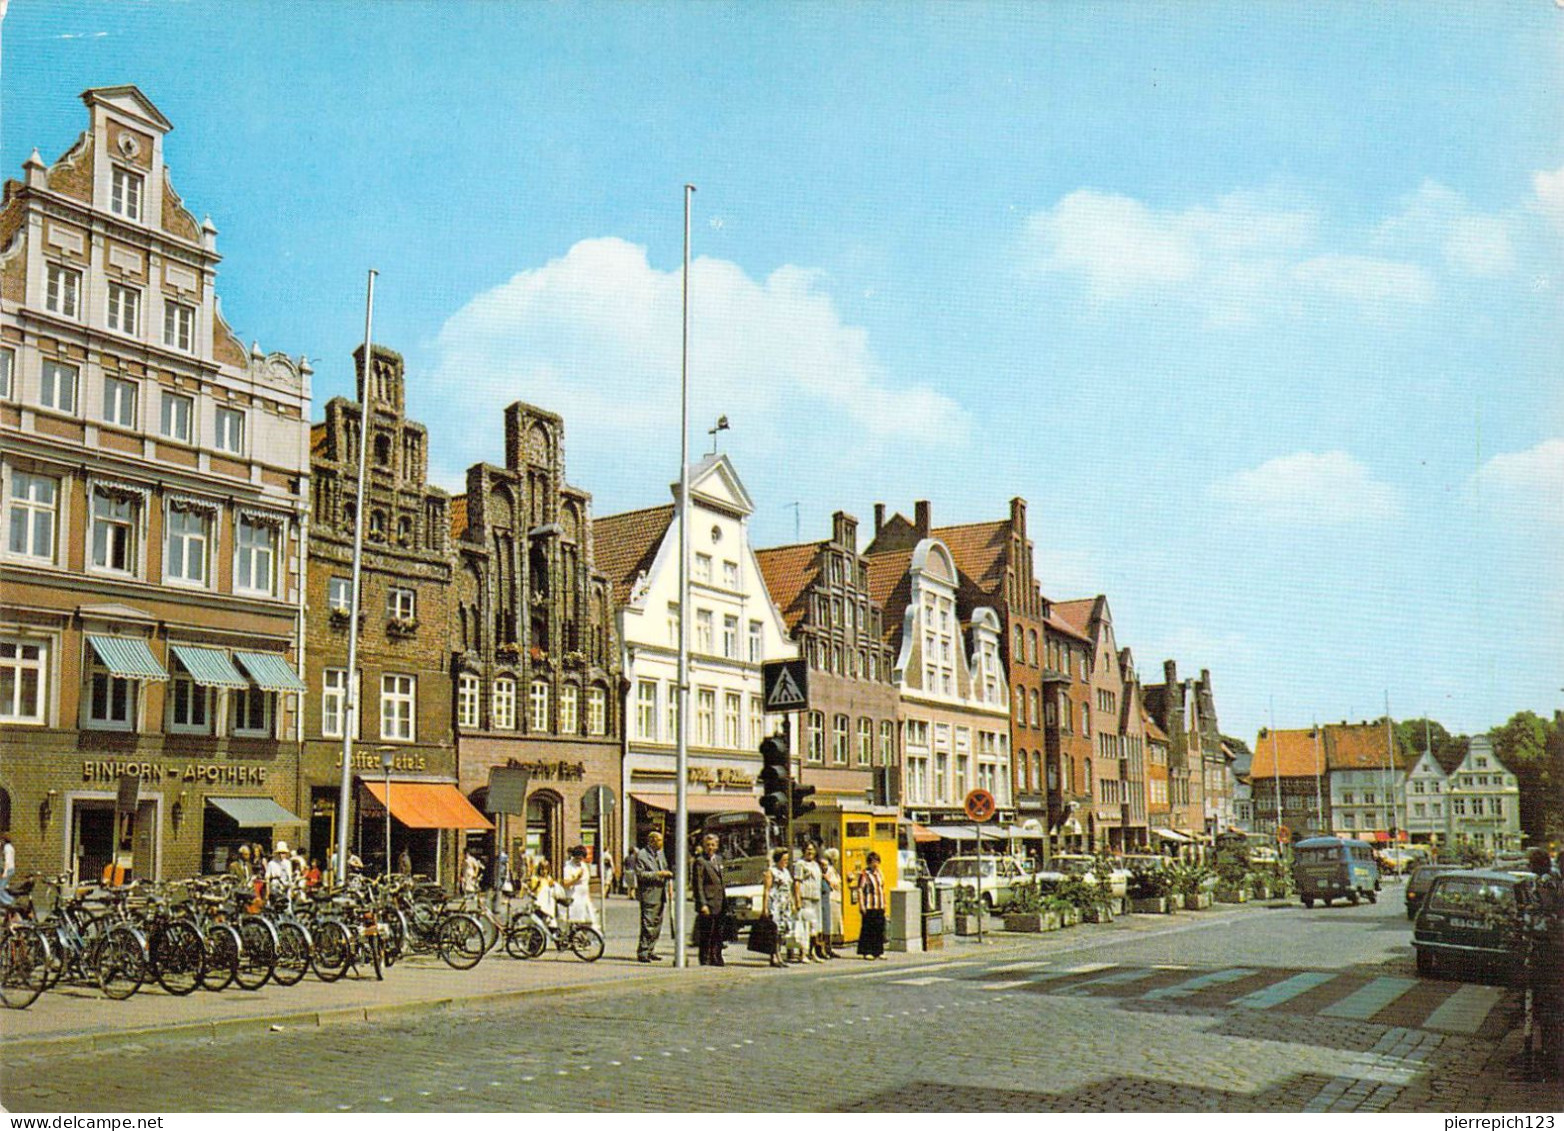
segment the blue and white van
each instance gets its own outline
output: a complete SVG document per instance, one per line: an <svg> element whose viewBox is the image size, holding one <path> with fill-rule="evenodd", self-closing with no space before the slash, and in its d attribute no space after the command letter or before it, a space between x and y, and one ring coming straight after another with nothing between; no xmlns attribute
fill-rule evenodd
<svg viewBox="0 0 1564 1131"><path fill-rule="evenodd" d="M1380 885L1380 873L1371 846L1364 841L1331 837L1315 837L1296 842L1293 851L1293 877L1303 905L1310 909L1318 899L1328 906L1337 898L1355 905L1364 899L1375 903Z"/></svg>

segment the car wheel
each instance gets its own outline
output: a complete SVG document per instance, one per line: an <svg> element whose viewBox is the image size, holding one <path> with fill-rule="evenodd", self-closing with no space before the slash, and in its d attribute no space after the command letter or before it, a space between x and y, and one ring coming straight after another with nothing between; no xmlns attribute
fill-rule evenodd
<svg viewBox="0 0 1564 1131"><path fill-rule="evenodd" d="M1314 905L1314 898L1311 896L1304 896L1302 899L1303 906L1307 909L1312 909Z"/></svg>
<svg viewBox="0 0 1564 1131"><path fill-rule="evenodd" d="M1377 902L1378 889L1373 889L1365 893L1367 899L1370 904L1378 903Z"/></svg>
<svg viewBox="0 0 1564 1131"><path fill-rule="evenodd" d="M1437 975L1438 965L1435 955L1430 951L1419 948L1416 952L1416 971L1420 976L1433 977Z"/></svg>

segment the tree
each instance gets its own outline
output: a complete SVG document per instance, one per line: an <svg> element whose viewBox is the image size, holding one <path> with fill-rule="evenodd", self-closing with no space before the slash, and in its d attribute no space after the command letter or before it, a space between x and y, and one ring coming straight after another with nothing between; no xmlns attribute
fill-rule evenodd
<svg viewBox="0 0 1564 1131"><path fill-rule="evenodd" d="M1559 740L1557 719L1550 721L1530 711L1515 713L1505 724L1488 731L1498 758L1516 776L1520 792L1520 820L1528 843L1543 843L1548 825L1559 823L1564 816L1564 775L1561 771L1556 751Z"/></svg>
<svg viewBox="0 0 1564 1131"><path fill-rule="evenodd" d="M1420 755L1427 749L1432 751L1434 758L1443 765L1456 765L1465 754L1470 741L1464 736L1453 735L1437 720L1422 718L1399 721L1395 727L1401 747Z"/></svg>

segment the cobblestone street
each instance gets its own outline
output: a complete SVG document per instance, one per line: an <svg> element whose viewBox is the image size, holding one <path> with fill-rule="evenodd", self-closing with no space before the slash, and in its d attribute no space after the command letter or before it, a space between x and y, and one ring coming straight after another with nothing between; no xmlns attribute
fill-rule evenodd
<svg viewBox="0 0 1564 1131"><path fill-rule="evenodd" d="M9 1110L664 1110L697 1109L1180 1111L1227 1110L1344 1111L1556 1110L1564 1100L1557 1088L1521 1082L1516 1066L1519 995L1502 988L1418 980L1412 972L1405 921L1397 894L1374 907L1246 909L1237 913L1129 920L994 946L963 945L938 956L897 956L883 964L844 961L780 973L737 963L721 971L698 969L624 987L605 980L571 994L347 1025L294 1028L211 1039L151 1039L108 1056L100 1052L5 1054L4 1101ZM821 1064L819 1082L803 1088L779 1065Z"/></svg>

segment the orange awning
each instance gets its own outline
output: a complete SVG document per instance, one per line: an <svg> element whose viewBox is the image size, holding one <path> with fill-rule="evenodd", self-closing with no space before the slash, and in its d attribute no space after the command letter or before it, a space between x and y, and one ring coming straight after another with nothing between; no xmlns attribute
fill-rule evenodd
<svg viewBox="0 0 1564 1131"><path fill-rule="evenodd" d="M942 838L921 824L913 823L911 827L912 831L912 838L915 843L936 843Z"/></svg>
<svg viewBox="0 0 1564 1131"><path fill-rule="evenodd" d="M728 812L760 812L757 796L747 794L692 794L687 795L687 812L708 814ZM677 805L674 793L631 793L632 798L650 807L672 813Z"/></svg>
<svg viewBox="0 0 1564 1131"><path fill-rule="evenodd" d="M417 782L391 782L389 810L401 823L410 828L430 829L492 829L492 823L472 806L456 787L447 783ZM381 805L386 805L386 783L365 781L364 786Z"/></svg>

